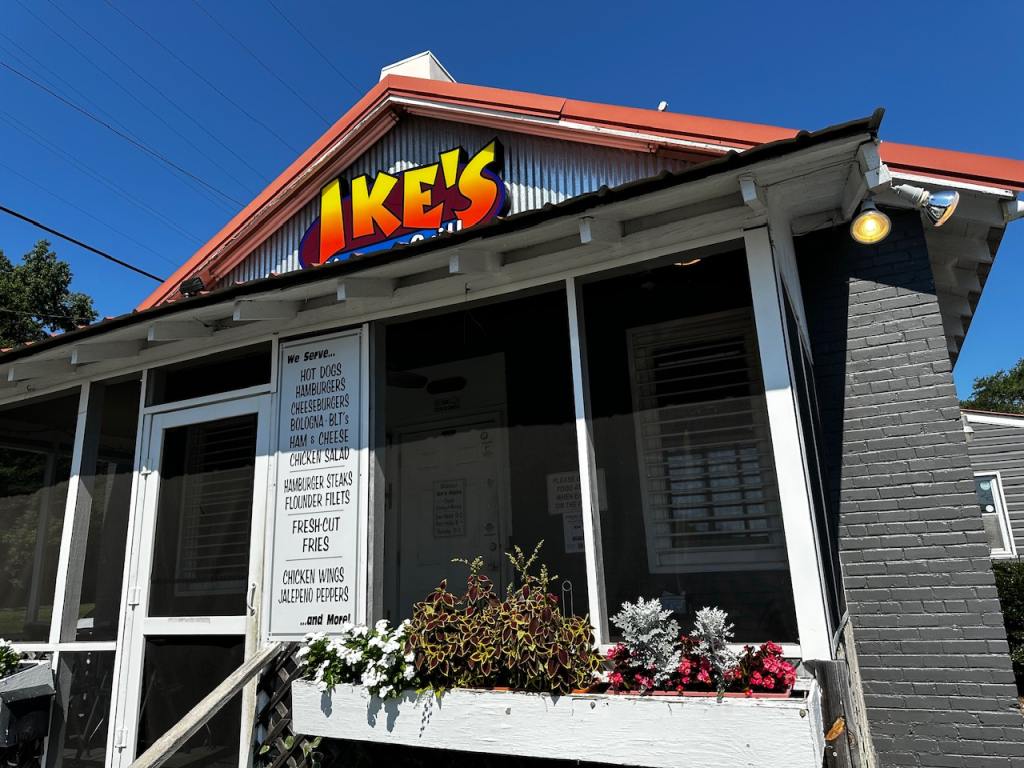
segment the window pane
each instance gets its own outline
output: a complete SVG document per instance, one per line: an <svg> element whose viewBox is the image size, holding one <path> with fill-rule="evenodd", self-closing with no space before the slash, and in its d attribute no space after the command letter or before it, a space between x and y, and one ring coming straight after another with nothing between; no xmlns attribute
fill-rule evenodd
<svg viewBox="0 0 1024 768"><path fill-rule="evenodd" d="M79 398L77 392L0 410L0 637L15 641L48 641L60 542L63 524Z"/></svg>
<svg viewBox="0 0 1024 768"><path fill-rule="evenodd" d="M149 616L186 616L241 615L245 614L245 595L248 578L257 422L255 414L167 429L164 437Z"/></svg>
<svg viewBox="0 0 1024 768"><path fill-rule="evenodd" d="M386 327L386 393L387 471L389 475L386 598L393 617L403 617L444 578L457 590L465 570L451 559L484 557L485 571L502 591L513 579L505 554L513 543L528 550L543 539L541 558L559 578L555 585L567 610L586 614L587 602L566 302L560 290Z"/></svg>
<svg viewBox="0 0 1024 768"><path fill-rule="evenodd" d="M268 342L186 361L150 370L147 404L152 405L172 402L231 391L269 383L271 376L271 344Z"/></svg>
<svg viewBox="0 0 1024 768"><path fill-rule="evenodd" d="M220 683L239 667L243 661L244 641L241 637L157 637L147 639L145 644L137 750L139 756L173 726ZM176 752L167 765L172 766L202 766L206 768L234 768L238 765L240 742L241 692L216 714Z"/></svg>
<svg viewBox="0 0 1024 768"><path fill-rule="evenodd" d="M92 466L82 468L83 489L91 486L91 502L88 535L77 623L74 640L115 640L117 633L129 511L130 507L137 425L140 381L134 380L103 386L96 459Z"/></svg>
<svg viewBox="0 0 1024 768"><path fill-rule="evenodd" d="M796 622L758 352L744 257L740 251L593 282L583 288L590 393L597 466L605 477L601 511L608 612L614 615L623 601L657 597L689 627L697 610L710 604L728 610L739 641L796 640Z"/></svg>
<svg viewBox="0 0 1024 768"><path fill-rule="evenodd" d="M977 475L975 479L976 491L979 505L981 509L983 522L988 543L991 550L1002 552L1010 549L1009 543L1006 539L1003 527L1003 512L1001 495L999 494L997 476L993 475Z"/></svg>
<svg viewBox="0 0 1024 768"><path fill-rule="evenodd" d="M47 752L47 764L49 768L102 768L105 759L114 665L114 652L61 652L56 684L57 693L52 711L52 721Z"/></svg>

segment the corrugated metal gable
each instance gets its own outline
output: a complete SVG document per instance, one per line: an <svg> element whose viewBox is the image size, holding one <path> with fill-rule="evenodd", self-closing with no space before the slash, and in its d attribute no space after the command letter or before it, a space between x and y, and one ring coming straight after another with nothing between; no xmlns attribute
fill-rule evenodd
<svg viewBox="0 0 1024 768"><path fill-rule="evenodd" d="M597 189L603 185L613 186L655 175L663 170L679 171L691 164L682 161L648 154L508 132L417 117L406 117L341 175L347 181L364 174L373 175L381 171L394 173L436 161L439 152L461 145L472 154L497 135L505 149L505 177L512 214L539 208L548 203L556 203ZM301 237L318 213L317 190L311 190L311 202L258 247L230 273L225 283L242 282L299 269L298 250Z"/></svg>

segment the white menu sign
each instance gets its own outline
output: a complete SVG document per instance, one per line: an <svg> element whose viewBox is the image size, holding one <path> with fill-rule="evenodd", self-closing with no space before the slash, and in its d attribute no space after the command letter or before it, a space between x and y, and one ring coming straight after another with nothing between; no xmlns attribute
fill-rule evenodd
<svg viewBox="0 0 1024 768"><path fill-rule="evenodd" d="M360 337L359 333L281 344L276 506L273 534L269 635L278 639L297 638L311 631L327 631L347 621L354 621L359 548L360 362Z"/></svg>

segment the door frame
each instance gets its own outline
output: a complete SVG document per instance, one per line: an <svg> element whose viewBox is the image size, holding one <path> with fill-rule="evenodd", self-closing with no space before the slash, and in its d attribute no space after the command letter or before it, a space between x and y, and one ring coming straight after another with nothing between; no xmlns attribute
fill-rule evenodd
<svg viewBox="0 0 1024 768"><path fill-rule="evenodd" d="M232 635L244 638L244 658L248 659L259 647L261 599L271 463L272 396L268 392L244 397L228 395L198 404L189 403L180 408L143 413L137 469L137 487L133 503L129 536L129 555L122 597L122 634L119 645L114 696L113 740L108 752L108 766L126 768L137 756L137 731L141 698L145 640L147 636L197 635L219 636ZM257 420L246 615L205 617L148 617L149 581L152 566L163 442L162 435L167 429L254 413ZM251 754L250 736L253 728L257 681L253 680L243 689L241 727L239 735L239 765L248 765Z"/></svg>

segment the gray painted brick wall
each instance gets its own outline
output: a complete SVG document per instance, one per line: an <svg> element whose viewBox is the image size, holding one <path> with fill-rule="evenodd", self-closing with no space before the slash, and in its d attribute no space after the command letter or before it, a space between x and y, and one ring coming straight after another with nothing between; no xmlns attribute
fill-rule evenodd
<svg viewBox="0 0 1024 768"><path fill-rule="evenodd" d="M917 214L897 214L891 236L875 248L855 245L843 229L799 239L798 253L825 433L824 451L833 506L838 512L838 533L845 588L872 738L881 766L950 766L1024 766L1024 723L1018 706L1004 629L979 511L921 222Z"/></svg>

